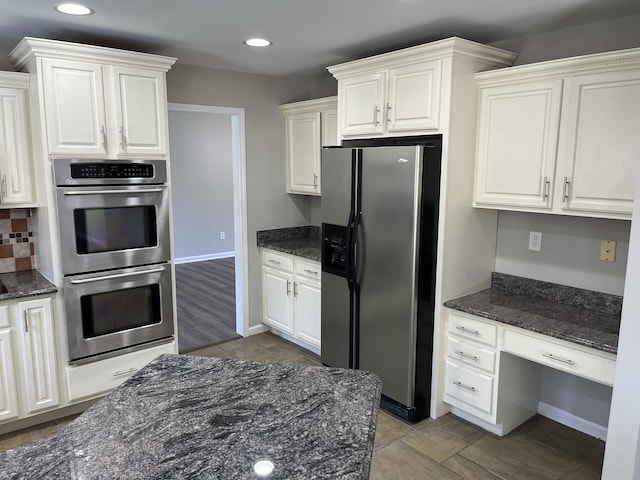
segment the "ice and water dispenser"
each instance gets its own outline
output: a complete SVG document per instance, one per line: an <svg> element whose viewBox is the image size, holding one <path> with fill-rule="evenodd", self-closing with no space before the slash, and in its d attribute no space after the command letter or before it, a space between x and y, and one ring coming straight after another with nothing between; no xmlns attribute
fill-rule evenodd
<svg viewBox="0 0 640 480"><path fill-rule="evenodd" d="M322 223L322 271L341 276L347 277L349 273L348 264L347 226Z"/></svg>

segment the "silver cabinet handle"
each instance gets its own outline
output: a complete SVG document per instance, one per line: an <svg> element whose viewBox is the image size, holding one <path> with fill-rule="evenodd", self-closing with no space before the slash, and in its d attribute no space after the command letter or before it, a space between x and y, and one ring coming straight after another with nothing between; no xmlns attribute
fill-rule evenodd
<svg viewBox="0 0 640 480"><path fill-rule="evenodd" d="M25 333L29 333L28 314L28 313L26 310L23 312L24 328Z"/></svg>
<svg viewBox="0 0 640 480"><path fill-rule="evenodd" d="M165 268L155 268L146 270L127 273L122 273L82 279L74 280L70 280L70 284L82 284L101 281L120 278L132 276L136 276L148 274L152 273L156 273L165 271Z"/></svg>
<svg viewBox="0 0 640 480"><path fill-rule="evenodd" d="M134 373L139 369L136 368L130 368L130 369L119 371L117 371L113 373L113 377L118 377L128 375Z"/></svg>
<svg viewBox="0 0 640 480"><path fill-rule="evenodd" d="M122 125L120 128L120 145L123 150L126 149L127 145L127 140L125 134L124 128Z"/></svg>
<svg viewBox="0 0 640 480"><path fill-rule="evenodd" d="M562 203L566 203L569 197L569 188L571 181L567 178L569 177L564 177L563 190Z"/></svg>
<svg viewBox="0 0 640 480"><path fill-rule="evenodd" d="M378 117L380 110L379 110L377 105L374 105L374 125L379 125L380 123Z"/></svg>
<svg viewBox="0 0 640 480"><path fill-rule="evenodd" d="M544 177L543 192L543 200L548 200L549 196L549 190L550 182L547 176Z"/></svg>
<svg viewBox="0 0 640 480"><path fill-rule="evenodd" d="M278 265L282 264L280 263L282 262L278 261L272 259L268 259L268 262L272 264Z"/></svg>
<svg viewBox="0 0 640 480"><path fill-rule="evenodd" d="M317 276L318 275L318 271L314 271L309 269L305 269L304 272Z"/></svg>
<svg viewBox="0 0 640 480"><path fill-rule="evenodd" d="M318 186L318 175L314 173L313 178L313 186L314 190L317 190Z"/></svg>
<svg viewBox="0 0 640 480"><path fill-rule="evenodd" d="M479 360L477 356L472 356L474 355L467 354L462 351L455 351L456 354L464 358L472 360L477 362Z"/></svg>
<svg viewBox="0 0 640 480"><path fill-rule="evenodd" d="M148 188L150 189L120 190L99 190L65 191L64 190L63 195L93 195L100 194L98 195L107 194L126 194L137 193L135 194L144 193L155 193L162 192L165 190L162 188Z"/></svg>
<svg viewBox="0 0 640 480"><path fill-rule="evenodd" d="M101 126L100 132L101 134L101 142L104 149L107 150L106 131L105 126Z"/></svg>
<svg viewBox="0 0 640 480"><path fill-rule="evenodd" d="M455 328L458 330L463 332L464 333L468 333L476 336L480 336L480 332L476 330L474 330L468 329L463 326L456 326Z"/></svg>
<svg viewBox="0 0 640 480"><path fill-rule="evenodd" d="M387 102L386 105L386 120L387 124L390 123L391 119L391 110L392 108L389 102Z"/></svg>
<svg viewBox="0 0 640 480"><path fill-rule="evenodd" d="M475 387L466 385L461 382L457 381L453 381L452 383L457 386L464 389L474 392L476 392L477 391Z"/></svg>
<svg viewBox="0 0 640 480"><path fill-rule="evenodd" d="M298 285L295 281L294 283L294 297L297 297L298 295Z"/></svg>
<svg viewBox="0 0 640 480"><path fill-rule="evenodd" d="M287 296L289 296L291 292L290 287L290 283L292 283L288 280L287 279L287 283L286 292Z"/></svg>
<svg viewBox="0 0 640 480"><path fill-rule="evenodd" d="M561 362L570 365L575 365L575 362L569 359L567 359L555 356L553 354L547 353L543 353L542 355L547 358Z"/></svg>

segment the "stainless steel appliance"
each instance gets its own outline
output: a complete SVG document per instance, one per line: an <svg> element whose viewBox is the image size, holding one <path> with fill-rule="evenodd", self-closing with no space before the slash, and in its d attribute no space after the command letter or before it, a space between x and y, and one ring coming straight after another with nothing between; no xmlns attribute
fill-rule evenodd
<svg viewBox="0 0 640 480"><path fill-rule="evenodd" d="M393 139L388 142L395 145L367 146L373 142L343 142L343 148L325 148L322 153L322 270L321 355L323 363L332 367L359 368L379 374L383 382L381 406L413 422L428 416L431 378L437 234L441 151L441 135L418 139Z"/></svg>
<svg viewBox="0 0 640 480"><path fill-rule="evenodd" d="M166 181L166 162L153 160L129 160L53 159L64 283L63 288L70 363L82 363L146 347L153 343L171 341L174 334L170 258L169 197Z"/></svg>

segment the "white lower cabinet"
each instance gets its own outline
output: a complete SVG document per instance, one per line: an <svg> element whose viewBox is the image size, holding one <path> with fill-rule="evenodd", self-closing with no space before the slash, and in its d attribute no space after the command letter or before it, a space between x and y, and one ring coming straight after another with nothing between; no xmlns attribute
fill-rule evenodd
<svg viewBox="0 0 640 480"><path fill-rule="evenodd" d="M541 388L541 365L573 374L606 385L612 386L615 370L615 355L526 330L499 322L452 310L447 310L447 357L444 362L445 382L442 398L453 407L453 412L498 435L505 435L538 412Z"/></svg>
<svg viewBox="0 0 640 480"><path fill-rule="evenodd" d="M305 260L295 256L281 253L262 248L261 255L262 299L263 323L282 333L289 335L293 340L301 341L301 346L320 348L321 271L319 262Z"/></svg>
<svg viewBox="0 0 640 480"><path fill-rule="evenodd" d="M66 375L68 396L70 401L83 400L103 394L117 387L140 369L160 355L166 353L172 354L176 352L174 342L114 357L108 359L78 366L70 366L66 368Z"/></svg>
<svg viewBox="0 0 640 480"><path fill-rule="evenodd" d="M23 301L13 302L0 306L0 403L0 422L28 416L58 407L60 403L56 358L54 323L50 296Z"/></svg>

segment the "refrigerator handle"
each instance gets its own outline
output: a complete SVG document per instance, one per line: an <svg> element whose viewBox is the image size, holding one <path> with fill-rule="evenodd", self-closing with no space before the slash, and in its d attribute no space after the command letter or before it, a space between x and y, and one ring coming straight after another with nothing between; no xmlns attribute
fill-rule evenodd
<svg viewBox="0 0 640 480"><path fill-rule="evenodd" d="M360 213L355 215L353 234L354 238L353 243L353 259L352 263L353 267L352 277L355 285L359 287L362 275L364 252L363 254L364 242L362 231L362 214Z"/></svg>

